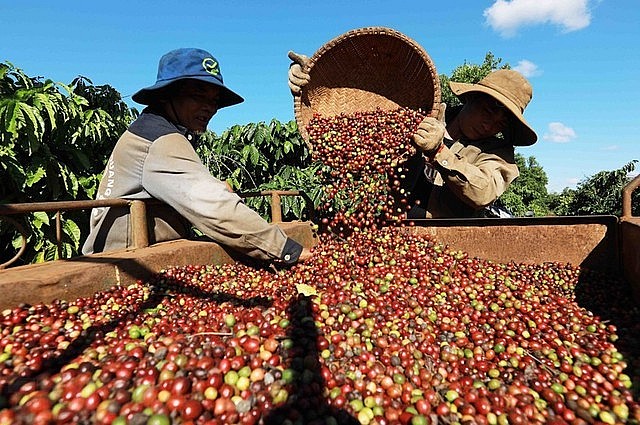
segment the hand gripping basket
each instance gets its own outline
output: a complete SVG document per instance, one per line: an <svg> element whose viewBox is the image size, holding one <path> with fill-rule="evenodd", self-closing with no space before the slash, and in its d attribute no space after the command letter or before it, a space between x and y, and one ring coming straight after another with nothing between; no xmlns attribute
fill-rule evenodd
<svg viewBox="0 0 640 425"><path fill-rule="evenodd" d="M434 106L440 103L441 91L438 74L434 65L426 51L416 42L398 31L383 27L365 27L347 32L329 41L311 56L306 69L310 75L310 83L303 87L299 95L294 96L294 111L299 130L304 139L308 140L307 125L316 113L327 117L338 115L342 113L369 112L377 109L390 110L406 107L416 110L420 108L426 113L432 113Z"/></svg>

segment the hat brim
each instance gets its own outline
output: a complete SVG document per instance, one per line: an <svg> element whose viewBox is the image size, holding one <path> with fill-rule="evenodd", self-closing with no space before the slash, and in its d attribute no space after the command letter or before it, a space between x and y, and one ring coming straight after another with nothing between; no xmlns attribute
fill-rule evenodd
<svg viewBox="0 0 640 425"><path fill-rule="evenodd" d="M514 127L509 132L512 139L512 144L516 146L530 146L537 142L537 135L528 123L517 106L509 99L497 91L485 86L474 84L449 81L449 85L453 93L459 98L467 93L474 92L481 92L489 95L504 105L513 115L518 121Z"/></svg>
<svg viewBox="0 0 640 425"><path fill-rule="evenodd" d="M214 85L221 88L220 97L217 106L219 109L241 103L245 100L240 96L225 86L220 83L217 79L198 76L186 76L178 78L156 82L156 84L142 89L132 95L132 100L143 105L148 105L152 103L156 97L158 90L162 89L178 81L187 79L203 81Z"/></svg>

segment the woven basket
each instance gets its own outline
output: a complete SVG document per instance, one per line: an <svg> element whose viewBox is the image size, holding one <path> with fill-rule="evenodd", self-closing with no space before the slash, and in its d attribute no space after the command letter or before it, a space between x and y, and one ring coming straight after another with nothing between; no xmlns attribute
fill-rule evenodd
<svg viewBox="0 0 640 425"><path fill-rule="evenodd" d="M349 31L329 41L310 57L306 69L310 75L310 83L304 86L300 94L294 97L294 114L301 134L308 142L308 133L306 127L315 114L330 117L343 113L368 112L378 109L393 110L402 107L421 109L427 113L431 113L435 105L440 104L441 92L439 78L434 65L426 51L416 42L398 31L382 27L367 27Z"/></svg>

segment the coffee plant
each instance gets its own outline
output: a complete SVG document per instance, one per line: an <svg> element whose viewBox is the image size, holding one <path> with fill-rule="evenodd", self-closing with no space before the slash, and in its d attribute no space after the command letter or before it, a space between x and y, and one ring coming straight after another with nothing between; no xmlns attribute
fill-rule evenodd
<svg viewBox="0 0 640 425"><path fill-rule="evenodd" d="M309 219L308 211L313 209L319 204L322 193L322 184L318 173L321 163L317 161L312 161L308 145L299 134L295 120L283 124L274 118L269 124L263 122L244 125L234 125L218 136L210 132L205 133L199 142L197 152L214 176L227 181L238 193L268 190L299 190L305 193L307 197L286 197L282 198L283 218L287 220ZM270 199L266 197L246 198L246 203L268 220L270 212Z"/></svg>
<svg viewBox="0 0 640 425"><path fill-rule="evenodd" d="M0 181L0 203L21 203L93 199L103 167L112 147L133 116L114 89L108 86L93 86L89 80L79 77L69 85L29 76L8 62L0 63ZM29 231L28 250L23 256L23 262L38 262L58 258L53 214L38 213L21 218L23 226ZM69 257L78 253L82 235L86 237L88 226L86 214L69 212L64 215L62 257ZM0 220L0 262L4 262L13 256L22 241L15 228Z"/></svg>
<svg viewBox="0 0 640 425"><path fill-rule="evenodd" d="M611 171L601 171L579 182L576 189L565 189L561 195L552 197L550 203L559 214L568 215L596 215L613 214L619 217L622 213L622 189L632 180L638 159L629 162L619 169ZM640 190L632 192L631 207L631 213L635 216L640 216Z"/></svg>

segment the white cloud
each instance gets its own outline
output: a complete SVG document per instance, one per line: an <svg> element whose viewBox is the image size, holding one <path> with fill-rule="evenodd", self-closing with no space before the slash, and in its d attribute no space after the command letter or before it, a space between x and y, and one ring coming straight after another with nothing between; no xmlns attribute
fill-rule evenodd
<svg viewBox="0 0 640 425"><path fill-rule="evenodd" d="M602 150L609 151L616 151L620 150L620 146L616 145L610 145L603 147Z"/></svg>
<svg viewBox="0 0 640 425"><path fill-rule="evenodd" d="M539 69L537 65L530 61L526 60L520 60L517 65L512 68L519 72L528 78L534 76L539 75L542 73Z"/></svg>
<svg viewBox="0 0 640 425"><path fill-rule="evenodd" d="M553 122L548 125L549 132L544 134L543 139L549 141L559 143L566 143L576 138L576 134L574 130L570 127L568 127L563 124L559 122Z"/></svg>
<svg viewBox="0 0 640 425"><path fill-rule="evenodd" d="M590 24L591 16L588 6L589 0L496 0L493 5L483 11L487 24L506 37L515 35L519 27L551 23L559 26L566 32L575 31L586 27Z"/></svg>

